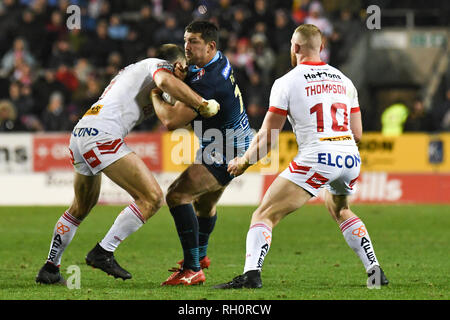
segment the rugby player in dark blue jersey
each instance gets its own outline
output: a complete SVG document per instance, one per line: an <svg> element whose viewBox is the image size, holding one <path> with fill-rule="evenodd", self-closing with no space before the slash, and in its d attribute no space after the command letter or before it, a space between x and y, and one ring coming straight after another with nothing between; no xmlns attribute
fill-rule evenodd
<svg viewBox="0 0 450 320"><path fill-rule="evenodd" d="M206 254L209 236L214 228L217 216L216 205L228 184L234 177L227 172L227 164L235 157L244 154L252 140L252 132L250 128L240 89L235 80L230 62L222 52L217 49L218 41L218 28L212 23L205 21L195 21L186 27L184 36L186 57L189 65L185 82L195 91L206 99L215 99L220 105L220 111L213 117L205 118L196 113L193 109L182 107L182 103L176 102L174 106L164 102L157 91L151 95L156 114L169 129L179 128L191 124L200 143L195 163L190 165L169 187L166 200L174 220L184 253L184 259L179 262L180 266L162 285L190 285L202 283L206 280L202 269L209 267L210 261Z"/></svg>

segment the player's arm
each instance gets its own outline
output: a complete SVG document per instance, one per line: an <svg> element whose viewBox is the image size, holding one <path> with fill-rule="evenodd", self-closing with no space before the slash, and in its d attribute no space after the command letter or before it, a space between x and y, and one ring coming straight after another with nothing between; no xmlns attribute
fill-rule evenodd
<svg viewBox="0 0 450 320"><path fill-rule="evenodd" d="M359 107L357 111L351 111L350 116L350 127L354 137L356 143L357 143L361 140L363 131L362 124L362 118L360 110L359 111Z"/></svg>
<svg viewBox="0 0 450 320"><path fill-rule="evenodd" d="M153 89L151 95L151 97L155 113L162 123L166 127L170 130L175 130L175 129L184 127L197 117L197 112L182 102L178 101L173 105L165 102L161 96L161 92L157 89Z"/></svg>
<svg viewBox="0 0 450 320"><path fill-rule="evenodd" d="M280 130L283 128L286 120L286 114L282 114L277 112L272 112L269 108L269 112L267 112L261 128L256 136L252 141L249 148L242 157L238 157L230 161L228 168L229 173L235 176L241 175L247 168L256 163L261 159L265 157L272 147L272 141L277 141Z"/></svg>
<svg viewBox="0 0 450 320"><path fill-rule="evenodd" d="M167 93L176 100L183 102L186 105L191 107L205 117L209 117L216 114L220 108L219 104L214 100L206 100L196 93L186 84L171 73L167 71L160 72L155 72L153 76L156 86L162 90L162 91Z"/></svg>

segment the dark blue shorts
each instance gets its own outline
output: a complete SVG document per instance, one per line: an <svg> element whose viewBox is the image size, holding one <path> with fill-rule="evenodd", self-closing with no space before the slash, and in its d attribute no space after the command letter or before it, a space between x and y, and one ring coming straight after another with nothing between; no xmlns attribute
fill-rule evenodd
<svg viewBox="0 0 450 320"><path fill-rule="evenodd" d="M196 161L201 161L201 164L206 167L211 174L216 178L219 183L223 186L227 185L235 177L229 174L227 170L228 166L226 159L222 155L214 154L203 154L203 150L201 147L197 152Z"/></svg>
<svg viewBox="0 0 450 320"><path fill-rule="evenodd" d="M219 164L215 163L211 164L204 163L202 160L202 165L206 167L210 173L214 176L219 183L223 186L227 185L233 178L234 180L234 176L230 175L227 170L228 164L224 163L225 164Z"/></svg>

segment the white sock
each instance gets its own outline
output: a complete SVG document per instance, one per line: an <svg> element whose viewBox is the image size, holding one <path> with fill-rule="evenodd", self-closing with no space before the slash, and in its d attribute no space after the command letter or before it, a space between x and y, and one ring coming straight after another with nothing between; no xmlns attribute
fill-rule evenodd
<svg viewBox="0 0 450 320"><path fill-rule="evenodd" d="M64 251L69 244L72 240L81 221L72 216L67 210L59 219L55 226L48 256L47 261L59 267L61 262L61 258Z"/></svg>
<svg viewBox="0 0 450 320"><path fill-rule="evenodd" d="M120 243L124 240L130 235L139 229L145 222L145 220L136 204L132 203L122 211L118 216L115 221L113 225L100 243L100 246L107 251L114 252Z"/></svg>
<svg viewBox="0 0 450 320"><path fill-rule="evenodd" d="M269 251L272 237L272 229L268 226L261 222L257 222L250 226L250 228L247 234L246 245L246 256L244 269L244 273L251 270L257 270L261 271L265 257Z"/></svg>
<svg viewBox="0 0 450 320"><path fill-rule="evenodd" d="M346 220L340 224L340 228L347 243L354 251L358 256L364 265L367 272L371 267L379 264L374 251L372 243L367 230L363 222L356 216L354 216Z"/></svg>

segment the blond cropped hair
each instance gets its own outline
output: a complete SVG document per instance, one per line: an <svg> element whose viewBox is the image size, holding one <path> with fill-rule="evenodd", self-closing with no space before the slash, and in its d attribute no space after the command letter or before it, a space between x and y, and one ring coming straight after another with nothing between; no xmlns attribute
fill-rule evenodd
<svg viewBox="0 0 450 320"><path fill-rule="evenodd" d="M295 29L293 38L296 43L310 50L319 50L322 43L322 33L318 27L312 24L304 24L299 26Z"/></svg>

